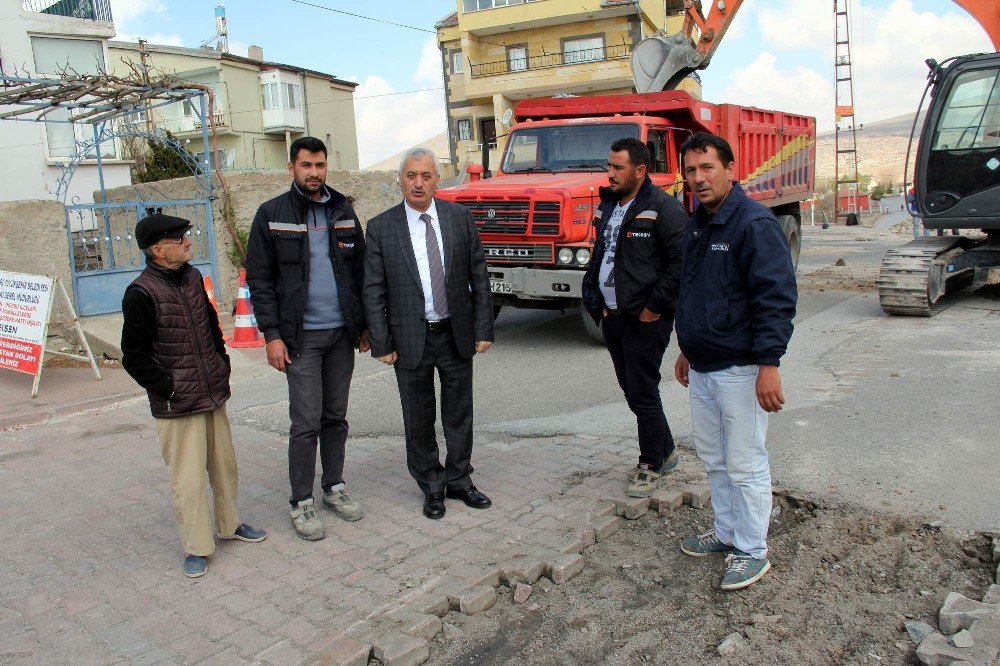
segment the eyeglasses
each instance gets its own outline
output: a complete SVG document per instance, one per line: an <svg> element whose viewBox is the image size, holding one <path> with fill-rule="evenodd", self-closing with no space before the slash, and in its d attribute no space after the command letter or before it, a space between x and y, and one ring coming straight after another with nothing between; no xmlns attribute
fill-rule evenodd
<svg viewBox="0 0 1000 666"><path fill-rule="evenodd" d="M186 238L190 238L191 234L191 231L186 231L183 237L175 238L165 238L160 240L159 243L172 244L182 244Z"/></svg>

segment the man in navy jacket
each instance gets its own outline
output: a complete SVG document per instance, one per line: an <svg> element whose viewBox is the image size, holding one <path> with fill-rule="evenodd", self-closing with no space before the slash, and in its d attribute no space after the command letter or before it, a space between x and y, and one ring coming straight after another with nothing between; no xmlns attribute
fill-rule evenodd
<svg viewBox="0 0 1000 666"><path fill-rule="evenodd" d="M710 479L715 517L714 530L683 540L681 547L686 554L697 557L727 553L727 569L720 587L725 590L743 589L758 580L770 569L766 540L771 510L771 477L765 443L768 414L779 411L785 402L778 367L791 336L797 298L795 278L787 241L772 211L749 198L734 180L735 160L729 143L717 136L698 132L681 146L685 181L700 203L684 235L682 277L675 324L681 353L675 364L676 380L689 389L694 443Z"/></svg>

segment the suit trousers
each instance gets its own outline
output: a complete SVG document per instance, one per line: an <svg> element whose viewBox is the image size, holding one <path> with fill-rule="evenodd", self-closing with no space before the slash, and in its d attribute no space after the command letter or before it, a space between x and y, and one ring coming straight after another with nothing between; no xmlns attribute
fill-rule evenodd
<svg viewBox="0 0 1000 666"><path fill-rule="evenodd" d="M427 330L424 349L419 366L414 369L395 368L401 401L409 472L425 495L450 489L464 489L470 485L473 468L471 464L473 425L473 360L460 357L450 326L442 329ZM441 463L435 430L436 411L434 378L436 368L441 386L441 417L447 450L444 467Z"/></svg>
<svg viewBox="0 0 1000 666"><path fill-rule="evenodd" d="M325 492L332 486L342 483L348 427L347 415L349 390L355 362L354 347L344 327L332 329L303 331L297 355L291 355L292 363L286 366L289 395L290 432L288 456L291 491L290 504L294 507L301 501L311 498L315 481L317 438L322 468L321 486Z"/></svg>
<svg viewBox="0 0 1000 666"><path fill-rule="evenodd" d="M660 368L672 327L672 318L662 318L655 322L641 322L637 316L611 313L601 321L605 342L611 356L617 379L630 409L636 415L639 447L639 462L657 469L674 450L675 446L661 400L659 386L661 379Z"/></svg>
<svg viewBox="0 0 1000 666"><path fill-rule="evenodd" d="M238 472L228 416L224 405L214 411L167 419L154 419L164 461L167 467L176 517L184 550L188 555L209 556L215 552L215 531L230 537L240 525L236 504L238 481ZM210 483L214 497L215 523L214 529L209 511L206 490L206 481Z"/></svg>

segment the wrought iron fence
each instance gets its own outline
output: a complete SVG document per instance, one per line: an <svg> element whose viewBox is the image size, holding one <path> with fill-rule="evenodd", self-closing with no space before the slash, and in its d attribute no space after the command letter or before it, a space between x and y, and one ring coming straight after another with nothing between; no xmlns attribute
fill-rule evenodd
<svg viewBox="0 0 1000 666"><path fill-rule="evenodd" d="M58 16L112 22L112 16L110 0L21 0L21 10Z"/></svg>
<svg viewBox="0 0 1000 666"><path fill-rule="evenodd" d="M631 46L626 43L608 46L533 56L525 58L509 58L505 60L471 65L470 73L473 78L563 66L628 58L631 52Z"/></svg>

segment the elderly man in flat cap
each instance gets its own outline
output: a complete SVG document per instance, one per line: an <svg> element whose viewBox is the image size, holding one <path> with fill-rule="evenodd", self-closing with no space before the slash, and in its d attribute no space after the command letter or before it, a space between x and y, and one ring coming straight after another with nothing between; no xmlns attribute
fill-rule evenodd
<svg viewBox="0 0 1000 666"><path fill-rule="evenodd" d="M156 213L139 221L134 234L146 258L146 268L126 289L122 305L124 319L122 339L123 367L146 391L170 480L174 507L186 556L182 570L189 578L204 575L208 569L207 558L215 552L215 537L252 542L264 541L267 534L240 521L236 506L238 478L236 459L225 405L230 395L230 365L216 313L207 298L200 272L188 263L192 258L189 220ZM214 497L214 530L206 494L206 479L211 485Z"/></svg>

